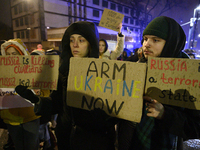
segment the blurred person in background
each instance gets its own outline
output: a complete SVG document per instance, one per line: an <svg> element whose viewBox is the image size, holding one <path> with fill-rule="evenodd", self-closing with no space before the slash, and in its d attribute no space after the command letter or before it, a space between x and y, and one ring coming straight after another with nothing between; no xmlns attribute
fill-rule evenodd
<svg viewBox="0 0 200 150"><path fill-rule="evenodd" d="M124 41L125 37L122 33L121 31L122 27L122 23L121 22L117 28L118 29L117 40L117 45L114 51L112 51L112 54L108 49L108 44L106 40L104 39L100 39L99 42L99 58L102 59L108 59L115 60L119 57L123 50L124 45Z"/></svg>

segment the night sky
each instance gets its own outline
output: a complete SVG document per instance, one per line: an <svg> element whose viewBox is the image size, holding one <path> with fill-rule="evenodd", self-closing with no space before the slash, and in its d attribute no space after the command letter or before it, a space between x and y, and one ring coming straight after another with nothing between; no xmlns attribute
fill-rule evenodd
<svg viewBox="0 0 200 150"><path fill-rule="evenodd" d="M2 22L7 25L11 27L11 13L9 1L11 0L0 0L0 22Z"/></svg>
<svg viewBox="0 0 200 150"><path fill-rule="evenodd" d="M175 8L175 12L174 12L170 10L163 14L164 15L174 18L178 23L183 24L189 22L191 17L193 17L193 13L195 8L199 5L199 0L183 0L185 3L185 1L190 5L187 5L186 9L182 10L184 11L178 11L177 13ZM11 15L10 4L10 0L0 0L0 22L5 24L9 26L10 27L12 26L11 21ZM182 27L186 34L187 37L189 30L189 24L186 25ZM156 15L156 11L155 14L153 15ZM199 25L200 27L200 22ZM200 30L199 28L198 30ZM199 41L198 43L200 43Z"/></svg>

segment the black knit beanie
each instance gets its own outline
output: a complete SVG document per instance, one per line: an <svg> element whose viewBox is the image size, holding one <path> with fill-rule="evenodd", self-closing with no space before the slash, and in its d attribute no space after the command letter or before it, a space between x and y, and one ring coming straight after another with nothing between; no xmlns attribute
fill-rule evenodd
<svg viewBox="0 0 200 150"><path fill-rule="evenodd" d="M162 17L158 17L152 20L147 26L143 32L143 36L146 35L154 35L165 40L167 40L168 34L169 29L167 19L166 21L165 17L161 16Z"/></svg>

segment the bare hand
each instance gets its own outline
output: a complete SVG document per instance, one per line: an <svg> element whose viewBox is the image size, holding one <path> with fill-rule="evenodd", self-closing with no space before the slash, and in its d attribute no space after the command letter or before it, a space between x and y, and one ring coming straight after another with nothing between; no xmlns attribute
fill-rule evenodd
<svg viewBox="0 0 200 150"><path fill-rule="evenodd" d="M147 112L147 116L156 118L157 119L162 119L164 112L164 106L156 100L151 98L152 97L144 96L143 95L143 99L146 100L146 104L147 108L145 109L149 112Z"/></svg>

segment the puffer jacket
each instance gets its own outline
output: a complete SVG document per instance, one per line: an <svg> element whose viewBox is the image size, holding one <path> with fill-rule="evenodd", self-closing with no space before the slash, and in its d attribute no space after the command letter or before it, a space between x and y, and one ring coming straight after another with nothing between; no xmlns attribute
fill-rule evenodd
<svg viewBox="0 0 200 150"><path fill-rule="evenodd" d="M21 97L16 94L15 89L9 88L1 88L0 97L1 104L2 104L0 112L0 116L3 120L6 123L12 125L20 125L20 124L35 120L36 119L40 117L41 116L36 116L34 112L34 108L33 104ZM11 46L15 47L19 52L22 55L29 55L29 53L25 45L21 40L22 39L14 39L7 41L1 45L1 52L4 57L6 54L6 49ZM9 104L8 102L9 100Z"/></svg>

